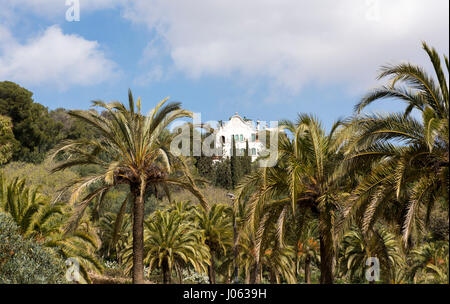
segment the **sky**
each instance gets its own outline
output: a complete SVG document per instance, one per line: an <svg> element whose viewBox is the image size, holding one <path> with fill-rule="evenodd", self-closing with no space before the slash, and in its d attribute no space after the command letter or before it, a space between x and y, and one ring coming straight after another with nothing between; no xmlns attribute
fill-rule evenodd
<svg viewBox="0 0 450 304"><path fill-rule="evenodd" d="M269 121L296 118L297 113L314 113L328 129L336 119L353 114L353 105L370 89L385 83L375 79L381 65L408 61L422 65L431 72L431 67L425 52L421 48L421 41L425 41L447 56L449 52L449 0L321 0L314 1L292 0L85 0L0 0L0 81L7 80L16 82L34 93L34 100L50 108L89 109L92 100L119 101L126 102L128 88L142 98L143 110L148 111L164 98L182 102L184 108L201 113L203 120L226 120L236 112L248 118ZM398 102L386 101L373 106L367 110L373 112L399 111L405 107ZM74 20L79 7L79 21Z"/></svg>

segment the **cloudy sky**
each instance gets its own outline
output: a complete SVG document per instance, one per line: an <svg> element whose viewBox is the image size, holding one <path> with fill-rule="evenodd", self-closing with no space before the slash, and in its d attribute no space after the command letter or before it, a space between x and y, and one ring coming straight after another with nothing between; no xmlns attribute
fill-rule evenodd
<svg viewBox="0 0 450 304"><path fill-rule="evenodd" d="M152 108L156 102L167 96L183 103L184 107L202 114L205 120L225 119L237 112L250 118L263 120L294 119L298 112L315 113L328 126L339 117L351 114L353 105L368 89L380 83L375 80L379 67L384 64L411 61L429 67L425 54L420 47L422 39L437 48L440 53L449 54L449 0L323 0L311 1L289 0L176 0L80 0L80 21L70 22L66 21L66 13L76 0L49 0L0 0L0 80L14 81L34 92L35 100L53 109L58 107L87 109L93 99L125 101L128 88L143 99L145 110ZM387 102L370 109L374 111L400 110L401 106Z"/></svg>

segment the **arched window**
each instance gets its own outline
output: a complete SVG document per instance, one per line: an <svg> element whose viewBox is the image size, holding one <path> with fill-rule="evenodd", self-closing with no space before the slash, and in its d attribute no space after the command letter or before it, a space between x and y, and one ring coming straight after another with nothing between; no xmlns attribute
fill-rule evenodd
<svg viewBox="0 0 450 304"><path fill-rule="evenodd" d="M243 135L241 133L240 137L240 141L243 141Z"/></svg>
<svg viewBox="0 0 450 304"><path fill-rule="evenodd" d="M254 155L256 155L256 148L252 148L251 150L251 154Z"/></svg>

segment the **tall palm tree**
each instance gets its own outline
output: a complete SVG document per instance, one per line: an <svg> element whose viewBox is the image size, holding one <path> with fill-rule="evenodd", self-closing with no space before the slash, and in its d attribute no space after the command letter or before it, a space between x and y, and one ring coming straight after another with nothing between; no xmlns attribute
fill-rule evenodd
<svg viewBox="0 0 450 304"><path fill-rule="evenodd" d="M128 184L132 198L133 232L133 283L144 283L143 263L144 245L144 198L147 190L153 189L155 185L166 185L170 183L185 187L196 195L202 204L206 205L206 201L196 187L193 178L187 170L177 178L171 176L171 169L177 159L166 149L161 141L161 136L166 134L165 130L168 125L178 118L191 117L192 113L180 108L180 103L167 103L167 98L162 101L145 116L141 112L141 99L135 103L130 89L128 97L129 101L128 107L118 102L106 103L102 101L93 101L93 105L104 109L104 114L100 114L95 111L71 111L69 114L85 122L88 126L97 130L101 134L100 138L69 140L61 143L52 154L53 159L62 154L65 159L55 167L53 171L61 170L75 166L86 165L94 165L98 167L100 172L80 178L68 186L72 191L71 202L78 202L76 211L70 226L73 229L87 207L95 197L102 196L108 191L121 184ZM79 200L83 192L87 194ZM179 167L187 169L182 163Z"/></svg>
<svg viewBox="0 0 450 304"><path fill-rule="evenodd" d="M250 197L250 203L253 217L257 214L264 214L263 210L274 210L279 215L278 219L280 235L283 231L284 219L289 213L286 208L291 206L292 212L297 208L310 211L318 218L319 227L321 283L328 284L333 283L333 271L335 263L335 223L347 195L343 190L346 185L342 183L341 164L342 155L339 151L341 138L338 134L339 122L334 125L331 131L328 135L317 119L308 115L300 114L296 123L288 121L282 122L282 128L289 131L293 136L292 141L285 135L281 135L279 139L279 156L277 165L272 168L263 168L248 176L244 179L238 190L238 197L242 199L248 196L248 192L253 193Z"/></svg>
<svg viewBox="0 0 450 304"><path fill-rule="evenodd" d="M203 231L205 238L205 244L208 246L211 256L208 274L210 283L215 285L216 281L216 269L215 263L216 255L221 253L226 254L227 248L231 246L232 239L231 218L226 215L230 214L228 205L216 204L211 206L208 211L204 209L199 210L195 210L195 217L198 227Z"/></svg>
<svg viewBox="0 0 450 304"><path fill-rule="evenodd" d="M404 101L407 106L404 112L384 115L377 114L357 116L349 121L347 125L354 135L347 141L346 156L349 172L354 168L366 168L369 173L364 176L354 192L354 203L349 213L358 216L363 223L363 232L369 231L380 217L396 223L402 231L404 246L410 246L412 234L421 234L437 201L444 197L448 207L449 175L449 93L446 80L439 57L435 49L431 49L423 42L423 47L429 57L434 68L435 78L427 74L423 68L408 63L384 66L378 78L391 77L390 83L369 93L355 108L358 113L371 103L385 98ZM448 59L444 56L448 72L449 66ZM413 111L419 115L411 115Z"/></svg>

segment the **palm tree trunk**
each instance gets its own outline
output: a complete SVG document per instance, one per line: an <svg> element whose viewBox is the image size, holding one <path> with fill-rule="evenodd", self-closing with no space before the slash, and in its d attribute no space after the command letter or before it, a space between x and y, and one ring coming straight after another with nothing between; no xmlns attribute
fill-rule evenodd
<svg viewBox="0 0 450 304"><path fill-rule="evenodd" d="M270 269L270 283L273 284L277 284L278 282L276 274L274 270L272 269Z"/></svg>
<svg viewBox="0 0 450 304"><path fill-rule="evenodd" d="M233 205L233 245L234 261L233 259L234 265L234 283L238 283L239 272L238 265L238 251L237 247L238 245L237 238L238 240L237 225L236 217L234 207Z"/></svg>
<svg viewBox="0 0 450 304"><path fill-rule="evenodd" d="M225 284L231 284L233 281L233 272L229 266L227 270L226 280Z"/></svg>
<svg viewBox="0 0 450 304"><path fill-rule="evenodd" d="M215 264L214 256L214 252L215 251L211 250L211 256L210 261L211 265L209 265L208 270L209 280L210 284L215 284L216 282Z"/></svg>
<svg viewBox="0 0 450 304"><path fill-rule="evenodd" d="M179 284L183 284L182 272L181 267L180 268L177 264L175 265L176 271L178 276Z"/></svg>
<svg viewBox="0 0 450 304"><path fill-rule="evenodd" d="M173 283L172 282L172 273L171 269L168 269L167 282L169 284Z"/></svg>
<svg viewBox="0 0 450 304"><path fill-rule="evenodd" d="M246 269L245 278L245 284L250 284L251 271L250 269Z"/></svg>
<svg viewBox="0 0 450 304"><path fill-rule="evenodd" d="M260 282L260 264L259 262L255 262L250 272L250 284L259 284Z"/></svg>
<svg viewBox="0 0 450 304"><path fill-rule="evenodd" d="M320 280L320 284L333 284L333 278L334 256L334 241L332 227L332 219L330 214L326 211L321 211L319 215L319 230L320 234L319 238L320 244L320 258L321 256L320 269L321 273Z"/></svg>
<svg viewBox="0 0 450 304"><path fill-rule="evenodd" d="M164 284L168 284L170 280L169 277L170 277L168 267L164 261L162 264L163 283Z"/></svg>
<svg viewBox="0 0 450 304"><path fill-rule="evenodd" d="M143 234L144 226L144 203L145 183L145 179L142 179L140 186L132 185L132 191L135 199L133 207L133 267L132 271L133 275L133 284L144 284L144 267L143 263L144 247Z"/></svg>
<svg viewBox="0 0 450 304"><path fill-rule="evenodd" d="M332 258L332 257L329 252L331 250L327 247L331 245L325 243L323 236L319 236L320 244L320 257L321 255L320 269L321 273L320 278L320 284L333 284L332 263L333 265Z"/></svg>
<svg viewBox="0 0 450 304"><path fill-rule="evenodd" d="M305 282L306 284L310 284L311 282L311 259L308 255L305 260L305 270L304 268L305 274Z"/></svg>

